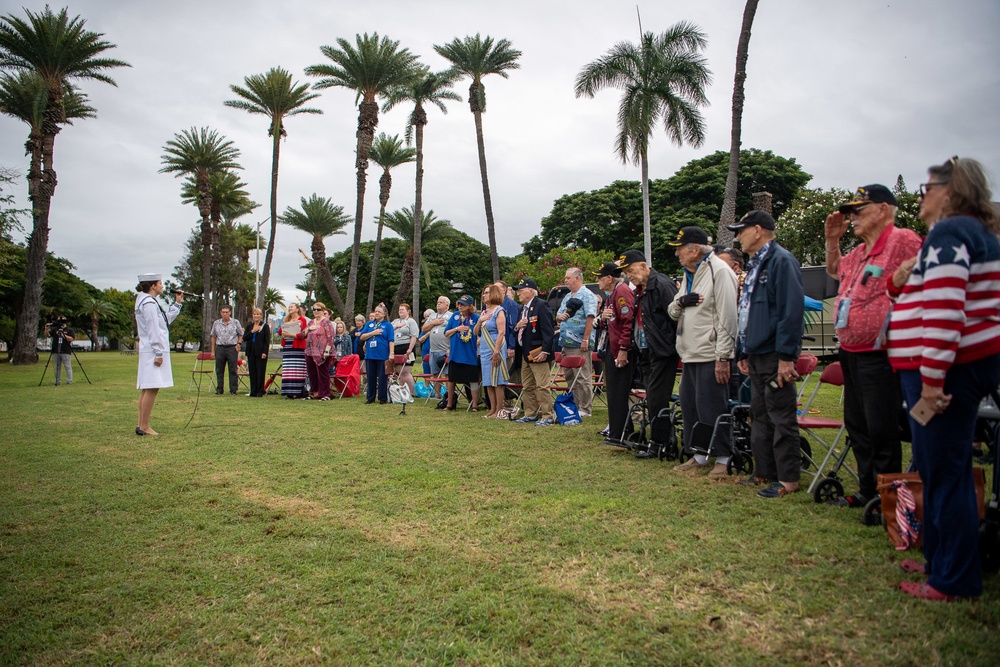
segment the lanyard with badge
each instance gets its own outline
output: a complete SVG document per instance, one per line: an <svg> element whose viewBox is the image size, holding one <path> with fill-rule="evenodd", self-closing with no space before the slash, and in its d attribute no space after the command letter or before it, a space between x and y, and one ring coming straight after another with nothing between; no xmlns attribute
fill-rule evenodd
<svg viewBox="0 0 1000 667"><path fill-rule="evenodd" d="M872 264L863 264L856 271L849 283L850 286L845 294L838 302L835 317L835 328L847 328L852 298L851 295L855 287L859 281L862 286L866 285L870 277L880 278L883 272L883 268ZM866 261L870 255L865 257Z"/></svg>

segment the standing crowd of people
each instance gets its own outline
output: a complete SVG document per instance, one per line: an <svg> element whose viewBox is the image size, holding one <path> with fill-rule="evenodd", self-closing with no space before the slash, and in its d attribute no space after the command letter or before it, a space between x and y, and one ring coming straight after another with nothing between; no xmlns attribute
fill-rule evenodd
<svg viewBox="0 0 1000 667"><path fill-rule="evenodd" d="M683 269L679 280L656 271L640 250L629 250L596 271L597 290L585 286L583 270L573 267L564 273L566 292L555 312L529 277L510 287L502 281L484 287L479 312L472 296L440 297L418 325L405 303L391 322L384 304L346 326L321 302L312 305L311 320L298 304L290 304L280 328L283 396L330 400L332 368L352 354L365 361L368 403L386 403L389 374L414 393L413 365L427 360L424 375L442 380L430 385L439 409L455 411L463 394L472 413L486 405L485 418L511 418L510 384L519 386L523 413L514 423L542 427L555 425L552 385L556 352L564 357L564 375L582 419L593 416L594 358L602 365L608 411L603 443L632 448L630 408L636 386L643 389L648 414L654 418L670 410L680 371L681 444L692 457L673 470L715 478L726 477L732 443L714 427L742 382L748 383L753 475L739 482L774 500L799 491L802 462L797 416L796 368L804 331L804 295L799 261L778 242L777 222L768 212L753 210L729 227L741 249L713 246L706 231L685 226L670 243ZM925 563L904 559L902 569L926 576L926 581L900 583L903 593L938 601L979 597L983 588L978 556L978 511L972 475L973 436L980 401L1000 385L1000 216L979 162L957 157L929 169L927 182L920 186L920 217L929 230L925 238L894 224L899 206L889 187L866 184L825 220L826 271L839 282L834 319L844 380L844 420L858 466L859 490L835 502L846 507L863 507L877 495L877 475L902 471L901 415L905 404L912 436L913 468L921 474L924 492L923 543ZM135 310L140 339L138 435L155 434L148 423L158 388L171 386L167 327L181 309L181 293L165 313L155 300L164 289L159 275L140 275ZM237 391L236 352L247 352L252 397L262 396L271 331L258 308L247 330L223 307L210 333L220 395L227 368L230 394ZM647 442L635 452L636 458L656 458L674 434L671 420L653 418ZM845 254L842 242L850 228L858 243Z"/></svg>

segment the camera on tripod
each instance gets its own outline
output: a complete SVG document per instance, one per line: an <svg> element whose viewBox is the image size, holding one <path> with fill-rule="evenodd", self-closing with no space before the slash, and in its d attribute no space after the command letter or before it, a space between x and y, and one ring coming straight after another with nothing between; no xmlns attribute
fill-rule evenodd
<svg viewBox="0 0 1000 667"><path fill-rule="evenodd" d="M65 316L60 316L52 319L54 320L46 324L46 326L51 335L62 335L62 332L66 329L68 321Z"/></svg>

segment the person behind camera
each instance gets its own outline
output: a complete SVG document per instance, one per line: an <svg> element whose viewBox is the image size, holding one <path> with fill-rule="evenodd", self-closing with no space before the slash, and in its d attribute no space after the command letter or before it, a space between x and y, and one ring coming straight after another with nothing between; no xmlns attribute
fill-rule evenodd
<svg viewBox="0 0 1000 667"><path fill-rule="evenodd" d="M55 362L55 386L59 386L61 382L61 371L64 367L66 371L66 385L72 384L72 368L71 361L72 349L71 345L75 338L75 331L67 325L67 318L59 315L54 321L45 325L46 337L52 337L51 349Z"/></svg>

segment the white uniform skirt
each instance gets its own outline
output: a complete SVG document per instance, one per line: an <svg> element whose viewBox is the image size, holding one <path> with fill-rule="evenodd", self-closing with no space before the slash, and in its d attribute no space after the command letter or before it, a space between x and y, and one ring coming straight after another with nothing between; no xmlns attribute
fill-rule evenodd
<svg viewBox="0 0 1000 667"><path fill-rule="evenodd" d="M137 389L167 388L173 386L173 382L169 351L165 352L161 366L156 366L154 362L155 357L152 350L143 350L140 342L137 382Z"/></svg>

